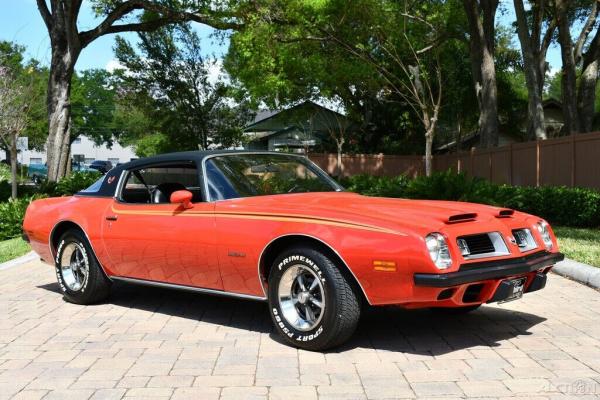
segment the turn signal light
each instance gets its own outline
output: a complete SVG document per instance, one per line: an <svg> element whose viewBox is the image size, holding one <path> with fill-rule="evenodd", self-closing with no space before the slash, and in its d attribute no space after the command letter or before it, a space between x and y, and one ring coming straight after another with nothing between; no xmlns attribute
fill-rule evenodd
<svg viewBox="0 0 600 400"><path fill-rule="evenodd" d="M396 270L396 264L394 261L375 260L373 263L374 270L379 271L391 272L395 272Z"/></svg>

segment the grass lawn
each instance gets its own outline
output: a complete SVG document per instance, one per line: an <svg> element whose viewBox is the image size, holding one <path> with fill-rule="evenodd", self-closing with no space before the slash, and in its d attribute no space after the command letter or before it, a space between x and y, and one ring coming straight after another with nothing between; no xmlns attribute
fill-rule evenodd
<svg viewBox="0 0 600 400"><path fill-rule="evenodd" d="M7 240L3 241L0 241L0 263L2 263L23 255L27 253L31 250L28 244L20 238L15 238Z"/></svg>
<svg viewBox="0 0 600 400"><path fill-rule="evenodd" d="M568 258L600 268L600 229L569 228L567 227L552 227L557 237L560 250Z"/></svg>

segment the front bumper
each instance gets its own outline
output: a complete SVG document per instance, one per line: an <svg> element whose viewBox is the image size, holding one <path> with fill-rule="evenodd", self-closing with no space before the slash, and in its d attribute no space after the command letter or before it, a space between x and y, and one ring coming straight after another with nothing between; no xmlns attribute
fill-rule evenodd
<svg viewBox="0 0 600 400"><path fill-rule="evenodd" d="M553 265L564 259L563 253L552 253L545 251L541 251L533 254L516 258L507 259L464 264L460 266L459 271L443 274L436 274L416 273L414 276L414 282L416 286L428 287L445 288L470 283L503 278L518 275L530 273Z"/></svg>

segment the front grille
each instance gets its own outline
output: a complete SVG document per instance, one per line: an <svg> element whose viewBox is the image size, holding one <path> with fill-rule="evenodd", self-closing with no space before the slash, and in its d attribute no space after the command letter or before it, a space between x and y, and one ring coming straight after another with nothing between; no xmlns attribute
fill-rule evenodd
<svg viewBox="0 0 600 400"><path fill-rule="evenodd" d="M502 236L499 232L487 232L489 233L476 234L459 237L457 239L457 245L462 255L466 259L502 256L510 253Z"/></svg>
<svg viewBox="0 0 600 400"><path fill-rule="evenodd" d="M488 234L480 234L474 235L460 237L458 241L463 241L469 251L469 255L477 255L495 252L495 248L493 243Z"/></svg>

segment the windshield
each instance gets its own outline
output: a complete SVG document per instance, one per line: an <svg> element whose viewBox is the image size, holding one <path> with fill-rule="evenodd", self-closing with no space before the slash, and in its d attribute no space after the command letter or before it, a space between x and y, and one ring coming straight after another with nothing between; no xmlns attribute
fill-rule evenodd
<svg viewBox="0 0 600 400"><path fill-rule="evenodd" d="M338 191L343 189L328 176L309 161L302 157L286 155L260 154L236 154L213 157L206 161L206 175L211 200L220 200L243 197L304 192L325 192Z"/></svg>

